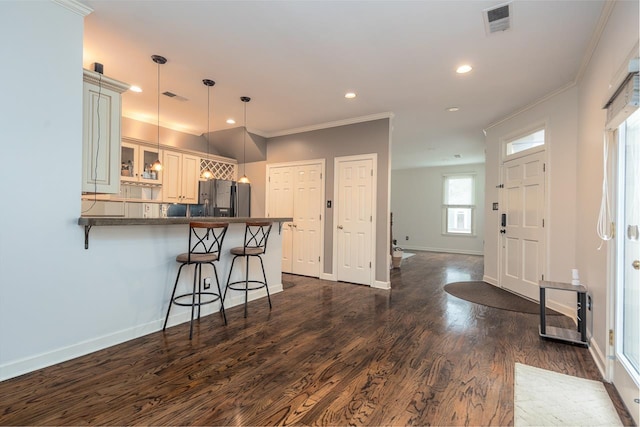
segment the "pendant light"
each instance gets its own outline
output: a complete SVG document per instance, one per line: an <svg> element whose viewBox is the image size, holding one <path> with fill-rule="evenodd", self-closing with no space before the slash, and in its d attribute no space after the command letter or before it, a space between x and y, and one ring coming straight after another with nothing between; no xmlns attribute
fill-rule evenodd
<svg viewBox="0 0 640 427"><path fill-rule="evenodd" d="M209 167L209 146L210 142L209 138L210 132L210 91L211 87L215 85L215 82L209 79L204 79L203 83L207 88L208 93L207 96L207 158L207 162L205 167L201 174L201 179L209 180L213 178L213 174Z"/></svg>
<svg viewBox="0 0 640 427"><path fill-rule="evenodd" d="M153 170L158 172L162 170L163 167L159 159L160 155L160 65L164 64L168 61L165 57L158 55L152 55L152 60L158 65L157 70L157 82L158 86L157 97L157 142L158 158L151 166Z"/></svg>
<svg viewBox="0 0 640 427"><path fill-rule="evenodd" d="M246 137L247 133L246 120L246 107L247 103L252 99L243 95L240 99L244 104L244 121L243 144L243 176L237 182L249 184L250 182L246 175Z"/></svg>

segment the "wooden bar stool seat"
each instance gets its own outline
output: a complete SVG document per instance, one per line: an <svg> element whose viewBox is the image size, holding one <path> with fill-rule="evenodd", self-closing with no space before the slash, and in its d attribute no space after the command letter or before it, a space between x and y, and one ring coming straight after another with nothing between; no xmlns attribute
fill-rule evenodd
<svg viewBox="0 0 640 427"><path fill-rule="evenodd" d="M166 328L171 308L174 305L191 307L191 315L189 339L192 339L193 329L193 324L196 306L198 313L196 318L200 319L200 306L220 301L220 309L226 326L226 315L224 310L223 299L215 263L219 258L224 238L228 227L228 223L190 222L189 227L188 252L179 254L175 259L180 264L163 327L163 332ZM188 265L194 265L192 291L175 296L182 268ZM211 282L207 283L202 278L202 264L208 264L212 266L217 288L217 292L210 290Z"/></svg>
<svg viewBox="0 0 640 427"><path fill-rule="evenodd" d="M267 294L270 310L272 307L263 261L261 255L265 254L268 237L273 223L267 222L247 222L245 228L244 245L240 247L235 247L230 250L230 254L234 255L228 277L223 298L223 302L226 297L228 289L245 292L244 317L247 318L248 291L265 288ZM245 260L245 272L244 279L232 282L230 281L235 261L242 256ZM262 278L254 279L250 279L249 265L251 257L259 259L262 272Z"/></svg>

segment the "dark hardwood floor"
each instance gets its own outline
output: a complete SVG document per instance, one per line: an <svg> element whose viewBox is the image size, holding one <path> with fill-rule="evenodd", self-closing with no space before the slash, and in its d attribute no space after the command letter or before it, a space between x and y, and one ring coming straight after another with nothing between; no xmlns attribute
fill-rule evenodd
<svg viewBox="0 0 640 427"><path fill-rule="evenodd" d="M587 349L539 339L537 316L479 306L445 294L442 286L451 281L482 280L483 257L422 252L404 261L401 270L392 271L392 291L285 275L285 291L272 297L274 307L270 313L266 300L251 301L247 320L241 306L227 310L228 326L217 315L207 316L194 326L194 340L189 341L187 323L70 361L0 383L0 425L274 425L279 424L338 425L513 425L514 362L518 362L584 378L600 380L599 372ZM632 424L613 388L607 385L624 424ZM568 318L559 317L566 327L573 325Z"/></svg>

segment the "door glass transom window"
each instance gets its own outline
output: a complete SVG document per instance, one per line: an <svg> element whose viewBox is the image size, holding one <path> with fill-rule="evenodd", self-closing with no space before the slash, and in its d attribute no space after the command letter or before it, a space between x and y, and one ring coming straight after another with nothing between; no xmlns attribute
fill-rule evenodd
<svg viewBox="0 0 640 427"><path fill-rule="evenodd" d="M545 132L544 128L539 130L535 131L506 142L506 155L509 156L528 150L545 145Z"/></svg>

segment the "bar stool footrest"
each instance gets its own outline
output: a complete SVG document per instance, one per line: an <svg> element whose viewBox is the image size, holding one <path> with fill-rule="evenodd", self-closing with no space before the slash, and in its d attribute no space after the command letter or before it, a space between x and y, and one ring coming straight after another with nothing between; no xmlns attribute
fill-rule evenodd
<svg viewBox="0 0 640 427"><path fill-rule="evenodd" d="M196 306L200 306L213 303L213 302L221 300L221 296L216 293L208 292L196 292L195 295L192 293L187 293L174 297L172 303L181 306L189 306L187 307ZM197 300L198 296L208 298L207 300L198 302ZM188 296L189 298L188 302L182 302L178 300L187 298Z"/></svg>
<svg viewBox="0 0 640 427"><path fill-rule="evenodd" d="M230 282L227 286L228 288L236 291L255 290L267 287L267 284L262 281L256 280L251 280L245 281L244 279L240 281ZM251 284L252 283L259 284L259 286L247 287L246 286L247 283ZM238 285L242 284L242 288ZM238 286L233 286L237 284Z"/></svg>

